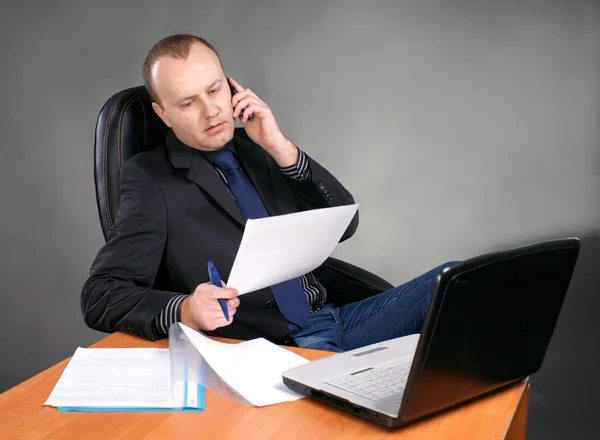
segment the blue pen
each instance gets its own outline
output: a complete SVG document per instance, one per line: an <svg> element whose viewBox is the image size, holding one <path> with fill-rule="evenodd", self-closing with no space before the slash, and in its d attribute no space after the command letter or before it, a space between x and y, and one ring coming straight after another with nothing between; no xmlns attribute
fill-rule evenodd
<svg viewBox="0 0 600 440"><path fill-rule="evenodd" d="M211 284L222 287L222 283L219 275L216 268L212 262L208 262L208 272ZM227 299L218 299L220 305L225 317L227 321L229 321L229 317L227 303Z"/></svg>

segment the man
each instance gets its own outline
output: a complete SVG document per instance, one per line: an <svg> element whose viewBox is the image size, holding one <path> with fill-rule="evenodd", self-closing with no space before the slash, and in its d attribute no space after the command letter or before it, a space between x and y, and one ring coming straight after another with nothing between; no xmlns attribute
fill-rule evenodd
<svg viewBox="0 0 600 440"><path fill-rule="evenodd" d="M120 203L115 223L91 268L90 276L83 287L81 303L86 325L101 331L129 331L153 339L165 337L171 324L178 321L209 334L242 339L265 337L277 343L337 351L342 351L403 335L419 332L440 266L410 282L378 295L345 304L353 292L340 292L342 284L331 273L323 283L324 267L298 278L238 297L235 289L209 284L206 263L212 260L224 279L228 277L242 236L245 219L355 203L352 196L333 176L283 135L270 108L251 89L245 89L231 77L226 77L217 51L205 40L191 35L173 35L155 43L144 62L144 79L156 113L170 129L164 145L126 160L121 170ZM358 226L358 214L350 224L341 240L351 237ZM226 320L218 301L226 298L230 321ZM234 124L239 117L244 129L238 134Z"/></svg>

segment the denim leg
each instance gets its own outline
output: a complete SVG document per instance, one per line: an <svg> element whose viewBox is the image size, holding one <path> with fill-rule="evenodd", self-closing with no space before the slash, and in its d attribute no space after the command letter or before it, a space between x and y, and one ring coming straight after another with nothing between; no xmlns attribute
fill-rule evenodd
<svg viewBox="0 0 600 440"><path fill-rule="evenodd" d="M359 302L351 303L343 306L339 309L341 321L341 346L345 351L390 339L420 332L439 273L445 268L458 262L450 262L437 267L410 281L387 291Z"/></svg>
<svg viewBox="0 0 600 440"><path fill-rule="evenodd" d="M343 351L341 347L341 335L339 310L331 305L327 305L317 312L310 313L308 317L306 326L301 328L291 322L289 325L291 334L299 347L306 348L339 352Z"/></svg>

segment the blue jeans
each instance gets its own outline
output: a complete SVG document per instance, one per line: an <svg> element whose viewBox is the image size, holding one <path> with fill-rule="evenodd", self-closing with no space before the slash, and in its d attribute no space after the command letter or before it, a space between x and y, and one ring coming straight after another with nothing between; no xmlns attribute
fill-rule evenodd
<svg viewBox="0 0 600 440"><path fill-rule="evenodd" d="M387 291L361 301L347 304L339 308L331 304L327 304L320 310L309 315L307 324L303 329L290 322L291 334L299 347L341 352L394 338L416 333L420 333L422 324L427 312L431 297L439 272L457 262L448 262L408 282Z"/></svg>

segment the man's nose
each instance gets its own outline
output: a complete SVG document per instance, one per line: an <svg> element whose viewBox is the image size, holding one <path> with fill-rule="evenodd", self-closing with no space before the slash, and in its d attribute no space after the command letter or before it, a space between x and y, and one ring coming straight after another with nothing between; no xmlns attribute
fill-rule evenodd
<svg viewBox="0 0 600 440"><path fill-rule="evenodd" d="M219 114L219 110L217 105L216 104L216 103L211 100L206 100L203 104L202 114L205 119L211 119L215 117Z"/></svg>

